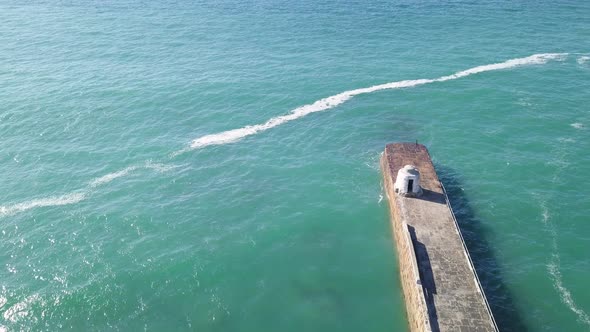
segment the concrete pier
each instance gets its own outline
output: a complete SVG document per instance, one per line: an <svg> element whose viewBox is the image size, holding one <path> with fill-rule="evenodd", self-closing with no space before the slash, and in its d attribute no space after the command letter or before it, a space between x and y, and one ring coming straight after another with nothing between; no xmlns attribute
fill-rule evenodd
<svg viewBox="0 0 590 332"><path fill-rule="evenodd" d="M381 161L385 189L389 200L392 227L399 261L401 281L409 324L412 331L498 331L495 321L484 294L443 186L439 180L426 147L416 143L397 143L387 145ZM405 197L394 192L394 185L398 171L406 165L413 165L419 170L422 195L418 197Z"/></svg>

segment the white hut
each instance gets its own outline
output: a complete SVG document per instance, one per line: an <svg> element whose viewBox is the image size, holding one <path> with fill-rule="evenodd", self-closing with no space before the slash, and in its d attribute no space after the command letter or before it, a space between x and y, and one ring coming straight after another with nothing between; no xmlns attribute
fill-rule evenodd
<svg viewBox="0 0 590 332"><path fill-rule="evenodd" d="M394 187L395 192L403 196L416 197L422 195L422 190L420 186L420 174L418 170L415 166L410 165L406 165L398 171Z"/></svg>

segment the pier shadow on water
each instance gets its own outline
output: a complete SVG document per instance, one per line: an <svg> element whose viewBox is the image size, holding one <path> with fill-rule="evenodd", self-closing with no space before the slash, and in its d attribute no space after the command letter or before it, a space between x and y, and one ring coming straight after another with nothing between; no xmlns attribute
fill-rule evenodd
<svg viewBox="0 0 590 332"><path fill-rule="evenodd" d="M503 281L502 270L494 254L487 237L488 230L474 212L465 194L461 188L461 183L457 173L451 168L437 164L435 167L442 183L445 187L449 199L477 273L497 324L500 331L529 331L526 326L515 304L512 294Z"/></svg>

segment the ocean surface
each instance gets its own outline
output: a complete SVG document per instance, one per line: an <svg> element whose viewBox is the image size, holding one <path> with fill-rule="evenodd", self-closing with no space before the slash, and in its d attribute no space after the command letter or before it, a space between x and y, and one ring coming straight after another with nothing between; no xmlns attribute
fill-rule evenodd
<svg viewBox="0 0 590 332"><path fill-rule="evenodd" d="M407 326L378 158L387 143L417 140L427 146L449 195L501 331L590 331L590 196L590 3L585 1L362 1L306 0L86 1L5 0L0 5L0 331L405 331Z"/></svg>

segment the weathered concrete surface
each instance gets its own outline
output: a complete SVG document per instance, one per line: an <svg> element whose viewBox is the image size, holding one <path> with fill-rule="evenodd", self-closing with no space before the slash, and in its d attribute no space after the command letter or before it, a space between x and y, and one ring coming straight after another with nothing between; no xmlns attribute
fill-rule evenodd
<svg viewBox="0 0 590 332"><path fill-rule="evenodd" d="M436 173L427 150L423 145L412 143L398 143L387 145L381 161L385 188L390 205L391 221L399 260L401 279L411 331L497 331L496 325L480 285L452 212L447 204L447 198ZM420 172L423 195L417 198L402 197L394 193L394 183L398 170L408 164L416 166ZM417 266L419 276L417 281L412 270Z"/></svg>

